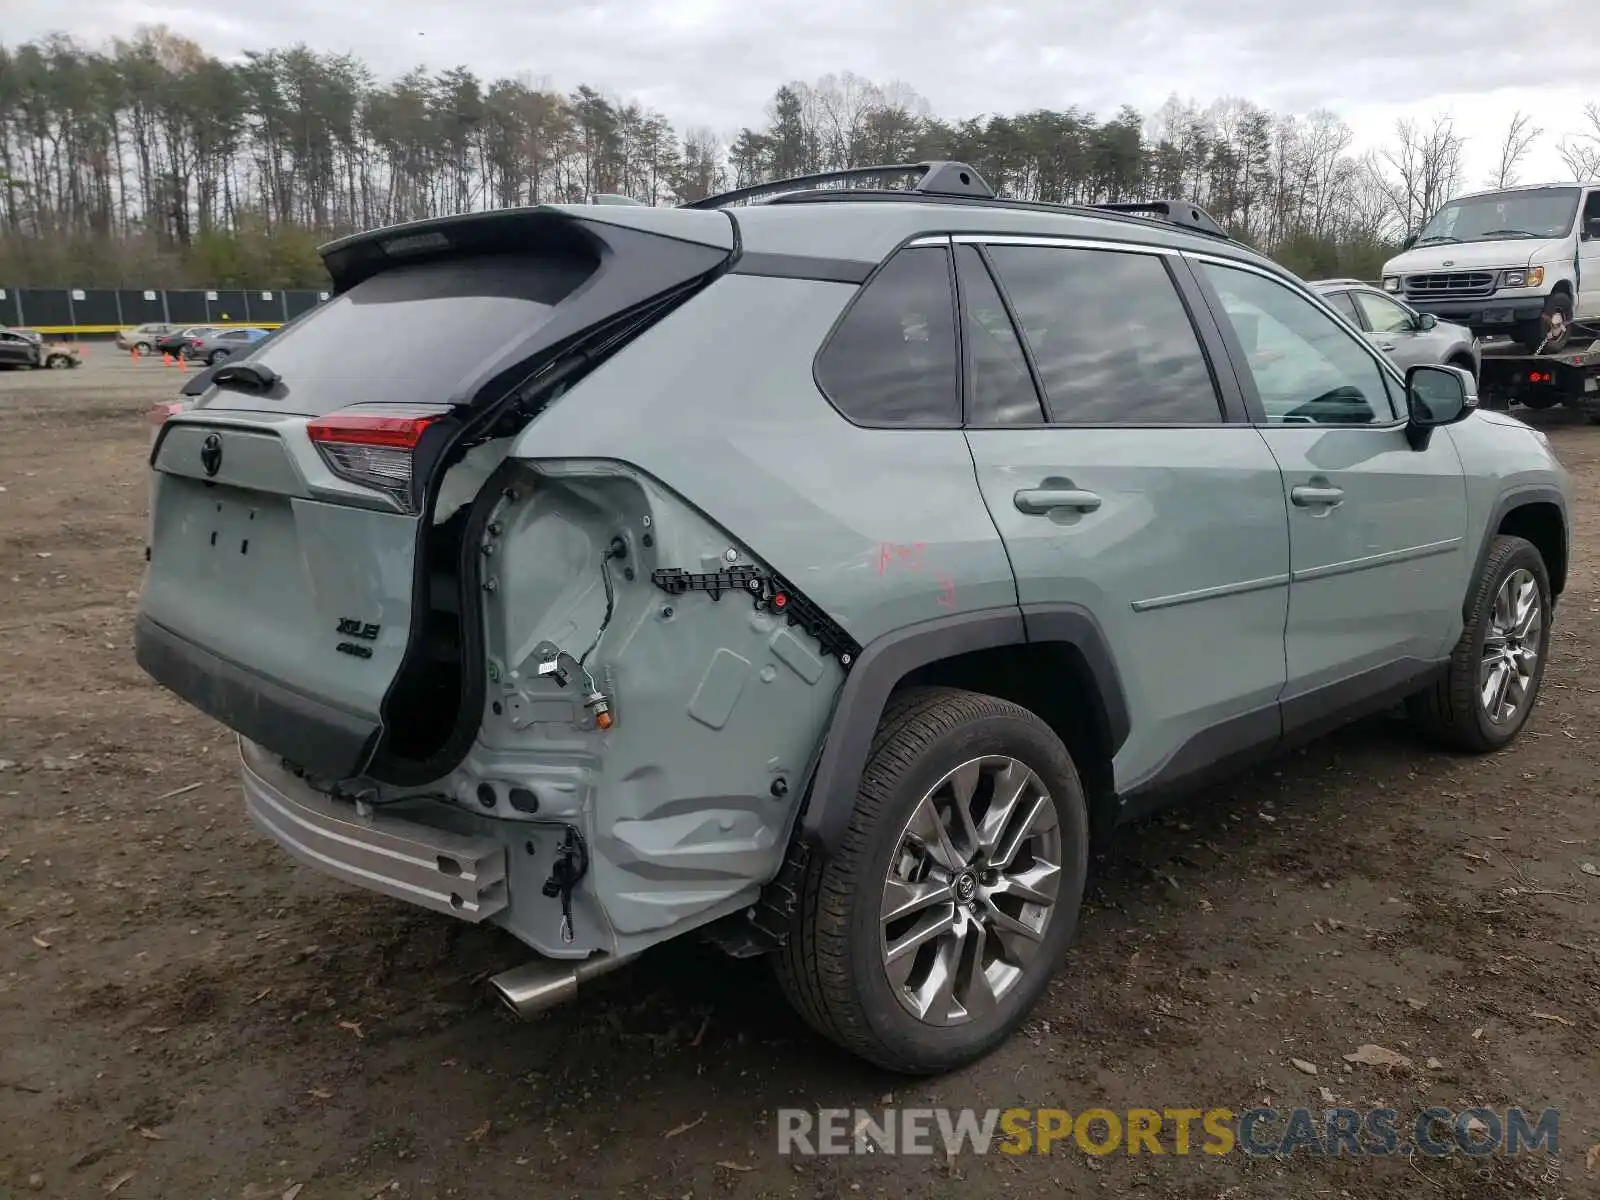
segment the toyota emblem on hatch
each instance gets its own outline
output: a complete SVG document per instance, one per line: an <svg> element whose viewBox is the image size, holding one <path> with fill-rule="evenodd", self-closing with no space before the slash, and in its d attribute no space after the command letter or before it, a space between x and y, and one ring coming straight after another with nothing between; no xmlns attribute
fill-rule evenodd
<svg viewBox="0 0 1600 1200"><path fill-rule="evenodd" d="M220 437L214 433L209 435L204 439L200 451L201 464L207 476L215 476L218 472L222 463L223 451Z"/></svg>

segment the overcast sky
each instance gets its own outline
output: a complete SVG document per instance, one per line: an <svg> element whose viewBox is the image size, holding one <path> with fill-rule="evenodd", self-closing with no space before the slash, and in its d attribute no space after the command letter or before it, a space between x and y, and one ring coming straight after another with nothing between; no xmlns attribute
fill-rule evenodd
<svg viewBox="0 0 1600 1200"><path fill-rule="evenodd" d="M1566 177L1555 147L1561 135L1581 128L1583 104L1600 99L1593 39L1577 35L1528 36L1549 24L1551 8L1538 0L1343 0L1297 5L1279 0L749 0L456 0L449 5L413 0L278 0L232 4L126 0L81 0L65 9L43 0L4 0L3 39L14 44L59 28L89 41L131 33L139 24L164 23L221 56L304 41L316 50L355 53L387 77L421 63L436 68L465 64L486 77L527 74L565 90L580 83L660 109L682 126L707 124L722 134L762 120L764 105L780 82L848 70L881 83L901 79L928 99L937 115L957 117L1077 104L1106 115L1125 102L1148 112L1173 93L1202 102L1235 95L1283 112L1329 107L1347 119L1365 145L1388 138L1396 118L1450 112L1468 141L1466 185L1483 184L1512 111L1521 107L1546 131L1521 172L1523 182Z"/></svg>

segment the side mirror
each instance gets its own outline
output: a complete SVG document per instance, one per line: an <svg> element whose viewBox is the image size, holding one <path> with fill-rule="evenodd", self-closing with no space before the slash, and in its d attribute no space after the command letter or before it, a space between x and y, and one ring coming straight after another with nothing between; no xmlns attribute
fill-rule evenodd
<svg viewBox="0 0 1600 1200"><path fill-rule="evenodd" d="M1402 242L1402 250L1409 250L1416 244L1418 237L1418 233L1409 233Z"/></svg>
<svg viewBox="0 0 1600 1200"><path fill-rule="evenodd" d="M1432 429L1464 420L1478 405L1476 382L1471 373L1461 368L1443 365L1416 365L1406 371L1406 390L1408 414L1407 435L1412 447L1420 450L1426 446Z"/></svg>
<svg viewBox="0 0 1600 1200"><path fill-rule="evenodd" d="M1414 327L1419 332L1428 332L1436 328L1438 324L1438 319L1435 314L1424 312L1416 315Z"/></svg>

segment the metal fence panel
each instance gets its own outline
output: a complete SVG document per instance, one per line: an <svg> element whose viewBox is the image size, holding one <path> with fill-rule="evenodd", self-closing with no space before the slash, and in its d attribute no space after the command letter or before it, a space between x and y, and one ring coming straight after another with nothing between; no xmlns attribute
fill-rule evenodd
<svg viewBox="0 0 1600 1200"><path fill-rule="evenodd" d="M197 324L206 322L209 318L206 299L207 292L196 290L177 290L164 293L168 313L167 320L175 324Z"/></svg>
<svg viewBox="0 0 1600 1200"><path fill-rule="evenodd" d="M74 324L69 300L69 292L64 289L20 289L19 294L20 324L31 327L55 327L70 326Z"/></svg>
<svg viewBox="0 0 1600 1200"><path fill-rule="evenodd" d="M116 328L121 326L117 292L109 289L75 289L68 292L71 314L69 323L85 328L104 327Z"/></svg>
<svg viewBox="0 0 1600 1200"><path fill-rule="evenodd" d="M292 290L284 293L287 318L292 319L313 308L319 303L328 299L330 293L305 290Z"/></svg>
<svg viewBox="0 0 1600 1200"><path fill-rule="evenodd" d="M120 289L117 294L119 305L118 323L129 327L150 323L164 323L167 319L162 292L149 289Z"/></svg>
<svg viewBox="0 0 1600 1200"><path fill-rule="evenodd" d="M57 334L100 335L147 323L251 325L274 328L328 300L330 292L308 289L156 289L18 288L0 285L0 326L9 325Z"/></svg>

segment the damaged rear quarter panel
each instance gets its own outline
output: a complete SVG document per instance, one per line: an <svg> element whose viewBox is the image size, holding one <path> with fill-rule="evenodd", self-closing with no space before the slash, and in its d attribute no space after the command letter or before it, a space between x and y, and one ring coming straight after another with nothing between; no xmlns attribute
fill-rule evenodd
<svg viewBox="0 0 1600 1200"><path fill-rule="evenodd" d="M885 632L956 613L1017 605L1009 563L977 488L961 430L864 430L842 419L812 382L812 360L855 288L806 280L727 276L652 328L529 424L510 451L540 478L518 512L506 515L501 583L485 602L490 651L504 675L465 771L534 781L541 797L537 821L572 819L592 838L593 874L580 891L575 922L602 943L600 924L609 925L616 952L627 953L750 903L781 864L806 774L845 672L810 636L733 594L671 596L648 581L655 567L714 572L731 548L739 562L770 567L863 645ZM582 730L581 698L529 677L545 639L579 655L602 619L606 602L596 564L613 536L628 539L628 558L608 564L617 583L616 613L589 662L602 688L615 687L616 727L606 733ZM535 929L521 927L536 902L513 876L513 930L543 950L550 943L548 913Z"/></svg>
<svg viewBox="0 0 1600 1200"><path fill-rule="evenodd" d="M499 920L543 950L560 923L558 907L538 891L551 862L539 842L554 848L559 823L577 826L590 844L591 872L574 898L574 941L626 953L750 902L782 862L800 780L844 674L840 664L784 619L758 609L744 593L668 595L649 580L656 566L690 564L693 570L717 571L731 547L742 564L760 561L671 493L633 468L603 461L566 460L531 464L506 489L515 496L497 511L484 608L491 677L479 740L457 775L457 793L468 804L479 782L529 789L539 802L529 824L537 852L512 846L512 909ZM613 706L614 726L602 732L585 709L586 681L574 672L565 687L537 672L551 645L581 657L603 623L606 630L585 664ZM615 600L609 622L602 570L610 573ZM624 553L603 559L619 538Z"/></svg>

